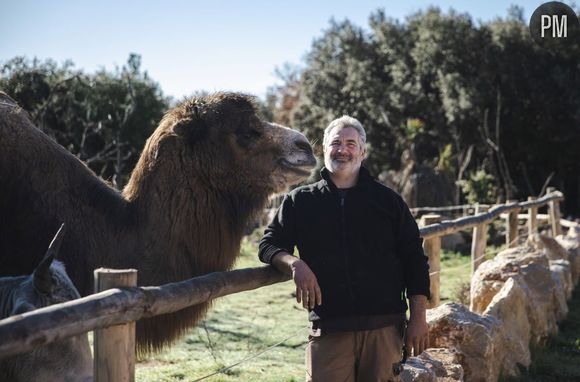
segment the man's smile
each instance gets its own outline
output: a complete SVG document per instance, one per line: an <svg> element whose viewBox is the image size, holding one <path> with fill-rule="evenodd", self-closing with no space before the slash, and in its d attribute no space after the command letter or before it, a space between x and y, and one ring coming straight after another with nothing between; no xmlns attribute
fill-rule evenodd
<svg viewBox="0 0 580 382"><path fill-rule="evenodd" d="M351 161L352 161L352 156L346 155L336 155L332 157L332 160L337 162L344 163Z"/></svg>

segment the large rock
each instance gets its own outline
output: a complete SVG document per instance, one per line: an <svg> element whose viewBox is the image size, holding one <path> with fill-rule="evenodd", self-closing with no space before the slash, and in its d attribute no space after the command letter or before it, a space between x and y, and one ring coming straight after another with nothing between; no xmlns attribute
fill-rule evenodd
<svg viewBox="0 0 580 382"><path fill-rule="evenodd" d="M431 370L418 358L412 357L414 358L409 358L404 366L404 368L399 377L401 382L434 382L438 380L434 372Z"/></svg>
<svg viewBox="0 0 580 382"><path fill-rule="evenodd" d="M557 321L567 309L561 297L564 292L564 283L559 283L559 275L554 275L550 268L550 264L546 252L528 247L512 248L501 252L493 259L485 262L479 267L472 278L471 289L471 310L478 313L483 313L494 297L501 289L508 279L521 274L526 285L527 300L529 305L528 315L531 326L531 343L541 343L548 335L557 332Z"/></svg>
<svg viewBox="0 0 580 382"><path fill-rule="evenodd" d="M440 382L463 381L463 369L459 362L459 354L452 350L443 348L433 348L425 351L418 357L410 357L405 365L403 371L400 376L401 382Z"/></svg>
<svg viewBox="0 0 580 382"><path fill-rule="evenodd" d="M499 376L517 376L522 368L530 366L530 344L542 343L549 335L557 332L557 322L567 314L567 302L580 275L580 228L556 239L540 235L536 235L527 241L527 245L503 251L493 259L482 263L472 278L471 291L471 312L461 305L450 303L428 311L429 334L432 346L450 349L457 353L455 357L462 367L466 381L497 381ZM419 357L412 360L408 369L407 380L429 381L442 380L428 365L427 361Z"/></svg>
<svg viewBox="0 0 580 382"><path fill-rule="evenodd" d="M497 381L500 369L497 365L496 355L498 347L501 343L501 321L492 316L481 316L468 310L465 306L454 303L448 303L427 311L427 319L429 326L430 345L437 348L448 348L455 351L459 354L458 359L463 368L465 381Z"/></svg>
<svg viewBox="0 0 580 382"><path fill-rule="evenodd" d="M577 285L578 281L580 277L580 234L577 232L580 231L580 226L576 226L569 229L567 235L559 235L556 239L559 244L568 251L568 258L570 262L571 270L572 282L574 286Z"/></svg>
<svg viewBox="0 0 580 382"><path fill-rule="evenodd" d="M566 236L580 240L580 224L576 223L576 224L569 227L568 231Z"/></svg>
<svg viewBox="0 0 580 382"><path fill-rule="evenodd" d="M549 260L568 260L568 251L555 239L551 237L545 235L539 234L535 234L528 237L527 241L532 247L544 252L548 256Z"/></svg>
<svg viewBox="0 0 580 382"><path fill-rule="evenodd" d="M556 260L554 261L550 261L550 269L555 286L554 290L555 302L555 308L556 320L560 321L564 319L568 313L567 300L571 297L573 289L571 278L570 263L566 260Z"/></svg>
<svg viewBox="0 0 580 382"><path fill-rule="evenodd" d="M529 309L529 316L531 327L531 343L542 343L549 335L557 332L557 321L559 306L558 300L559 286L550 269L542 264L531 263L521 267L520 271L527 285Z"/></svg>
<svg viewBox="0 0 580 382"><path fill-rule="evenodd" d="M528 316L530 308L528 302L528 297L530 293L522 275L517 275L508 279L499 292L494 297L485 311L484 316L492 316L501 321L500 332L500 346L495 350L494 358L499 362L500 374L504 376L518 376L520 371L520 365L527 369L531 363L529 346L531 334L531 327Z"/></svg>
<svg viewBox="0 0 580 382"><path fill-rule="evenodd" d="M487 307L493 298L500 290L507 279L519 273L521 267L525 265L533 263L540 264L548 268L549 264L549 260L543 252L528 246L522 246L508 249L501 252L495 257L482 263L478 268L472 277L471 282L470 294L471 298L470 310L481 314Z"/></svg>
<svg viewBox="0 0 580 382"><path fill-rule="evenodd" d="M550 267L551 271L557 273L559 278L563 282L564 286L566 300L569 300L571 298L574 288L573 278L572 273L572 266L569 260L554 260L550 262Z"/></svg>

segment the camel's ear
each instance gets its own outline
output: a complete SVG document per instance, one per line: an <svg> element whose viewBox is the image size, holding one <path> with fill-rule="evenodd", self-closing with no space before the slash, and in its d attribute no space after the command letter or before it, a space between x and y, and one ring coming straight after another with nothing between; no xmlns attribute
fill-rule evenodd
<svg viewBox="0 0 580 382"><path fill-rule="evenodd" d="M198 141L204 138L207 134L208 127L202 116L201 117L197 104L190 109L190 113L185 117L180 120L173 126L173 130L175 134L193 142Z"/></svg>

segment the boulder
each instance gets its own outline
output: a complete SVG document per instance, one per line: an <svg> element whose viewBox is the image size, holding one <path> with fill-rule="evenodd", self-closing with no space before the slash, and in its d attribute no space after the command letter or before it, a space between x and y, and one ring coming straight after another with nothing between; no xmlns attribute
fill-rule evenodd
<svg viewBox="0 0 580 382"><path fill-rule="evenodd" d="M567 236L571 238L575 238L576 240L580 240L580 224L577 223L569 227L568 231L566 235Z"/></svg>
<svg viewBox="0 0 580 382"><path fill-rule="evenodd" d="M580 279L580 247L572 251L571 251L569 255L571 271L571 275L573 287L575 287Z"/></svg>
<svg viewBox="0 0 580 382"><path fill-rule="evenodd" d="M438 380L434 372L427 367L419 358L412 357L408 359L404 366L403 370L399 377L401 382L434 382Z"/></svg>
<svg viewBox="0 0 580 382"><path fill-rule="evenodd" d="M572 266L569 260L552 260L549 262L551 271L558 273L558 278L563 282L566 300L568 300L571 298L574 288L573 278L572 273Z"/></svg>
<svg viewBox="0 0 580 382"><path fill-rule="evenodd" d="M530 366L530 344L540 344L551 334L557 332L557 322L565 317L568 311L567 303L580 276L580 229L568 231L567 235L554 239L541 235L535 235L527 240L526 245L501 251L496 257L481 264L473 276L471 286L471 313L463 305L449 303L427 311L431 346L439 348L449 348L452 352L447 364L459 363L463 369L464 377L467 381L497 381L500 375L506 377L517 377L522 369ZM403 381L412 380L423 381L456 380L460 374L451 372L453 367L443 367L446 374L437 374L440 364L439 358L434 358L431 351L436 349L431 349L421 357L413 358L409 365Z"/></svg>
<svg viewBox="0 0 580 382"><path fill-rule="evenodd" d="M539 264L532 263L521 267L520 271L523 276L528 288L529 317L531 326L531 342L535 344L544 342L548 335L557 333L557 315L558 305L557 300L558 286L552 273L549 268Z"/></svg>
<svg viewBox="0 0 580 382"><path fill-rule="evenodd" d="M501 252L493 259L482 263L472 278L471 287L471 310L477 313L483 313L496 294L498 293L509 278L521 274L526 285L527 298L529 306L528 314L531 326L531 343L541 343L548 335L557 332L557 321L565 310L560 293L564 293L564 283L559 283L559 277L555 277L550 269L550 264L546 252L524 246L509 249Z"/></svg>
<svg viewBox="0 0 580 382"><path fill-rule="evenodd" d="M550 269L555 286L554 290L555 302L555 308L556 320L559 321L563 320L566 316L568 312L567 300L569 300L572 295L573 288L571 278L570 263L565 260L556 260L554 261L550 261Z"/></svg>
<svg viewBox="0 0 580 382"><path fill-rule="evenodd" d="M575 230L571 228L566 235L560 235L556 237L556 241L564 248L568 251L568 258L570 263L571 269L571 275L573 286L577 285L578 281L580 277L580 237Z"/></svg>
<svg viewBox="0 0 580 382"><path fill-rule="evenodd" d="M549 260L562 260L560 259L568 260L568 251L555 239L551 237L545 235L539 234L535 234L528 237L527 242L530 246L538 250L542 251L548 256Z"/></svg>
<svg viewBox="0 0 580 382"><path fill-rule="evenodd" d="M528 296L530 295L527 285L522 275L517 275L508 279L500 290L494 297L484 312L484 316L491 316L496 318L501 321L500 332L500 345L496 350L494 357L499 363L500 375L505 376L518 376L520 372L519 364L527 369L531 362L529 346L531 334L531 327L528 316L529 312Z"/></svg>
<svg viewBox="0 0 580 382"><path fill-rule="evenodd" d="M463 368L465 381L497 381L499 374L498 362L495 358L497 350L501 343L501 321L492 316L481 316L468 310L465 306L455 303L448 303L427 311L427 319L429 326L429 335L431 347L448 348L458 353L458 360Z"/></svg>
<svg viewBox="0 0 580 382"><path fill-rule="evenodd" d="M521 266L532 263L541 264L548 268L549 262L546 255L540 251L528 246L522 246L508 249L501 252L495 257L482 263L475 272L471 280L470 294L471 298L470 310L481 314L487 307L493 298L499 291L507 279L519 273Z"/></svg>
<svg viewBox="0 0 580 382"><path fill-rule="evenodd" d="M463 369L459 362L459 355L453 350L441 348L433 348L425 351L418 357L410 357L404 367L403 371L400 376L401 382L428 382L435 381L440 382L463 381Z"/></svg>

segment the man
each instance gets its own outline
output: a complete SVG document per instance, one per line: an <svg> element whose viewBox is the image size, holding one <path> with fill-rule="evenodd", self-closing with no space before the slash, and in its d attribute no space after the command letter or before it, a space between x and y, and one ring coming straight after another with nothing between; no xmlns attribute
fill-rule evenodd
<svg viewBox="0 0 580 382"><path fill-rule="evenodd" d="M259 252L260 259L291 275L296 285L296 298L309 312L312 329L306 351L307 380L317 382L360 381L386 381L397 380L392 366L400 361L402 345L401 330L407 307L405 293L410 299L410 317L405 336L405 345L411 354L418 355L428 346L427 327L425 313L429 289L428 263L422 249L418 228L407 206L398 194L377 182L361 164L366 154L365 144L366 134L360 122L348 116L344 116L331 122L324 132L323 147L325 168L321 170L322 181L295 189L287 195L261 241ZM295 245L301 258L292 255Z"/></svg>

